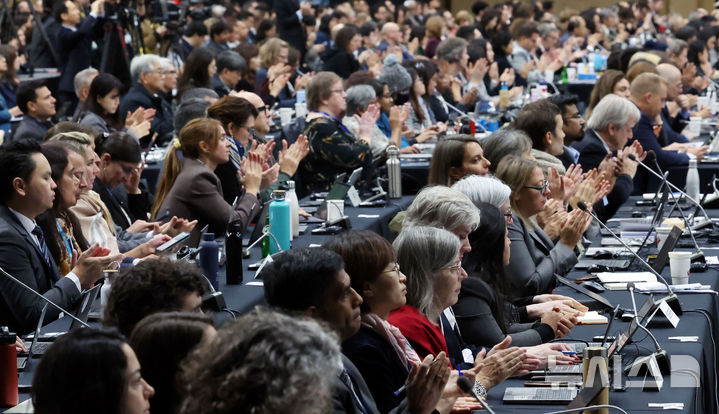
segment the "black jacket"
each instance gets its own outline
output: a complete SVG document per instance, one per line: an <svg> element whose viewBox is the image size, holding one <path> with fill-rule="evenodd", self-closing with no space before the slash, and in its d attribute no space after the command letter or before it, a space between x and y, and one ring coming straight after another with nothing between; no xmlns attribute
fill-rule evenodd
<svg viewBox="0 0 719 414"><path fill-rule="evenodd" d="M273 5L277 18L277 25L278 37L284 39L292 46L299 50L303 57L306 50L306 34L303 23L301 22L296 13L299 9L299 2L296 0L275 0Z"/></svg>
<svg viewBox="0 0 719 414"><path fill-rule="evenodd" d="M99 194L102 200L106 205L115 225L121 227L124 231L137 219L147 220L146 212L149 201L147 194L133 195L128 195L124 188L120 188L111 190L96 177L93 186L93 191Z"/></svg>
<svg viewBox="0 0 719 414"><path fill-rule="evenodd" d="M61 60L61 75L59 83L59 91L65 92L74 93L74 78L77 73L91 66L92 54L91 44L94 39L99 37L98 28L101 28L100 22L102 21L88 15L74 31L64 26L60 26L57 32L56 48Z"/></svg>
<svg viewBox="0 0 719 414"><path fill-rule="evenodd" d="M337 48L333 48L329 50L322 56L324 64L323 69L325 71L330 71L335 73L342 78L346 79L353 73L359 69L359 64L352 54L344 50Z"/></svg>
<svg viewBox="0 0 719 414"><path fill-rule="evenodd" d="M148 145L153 134L157 132L158 134L156 143L161 144L167 142L172 138L173 128L173 115L169 103L162 98L159 94L153 96L142 84L136 83L122 99L118 110L123 120L128 112L134 112L138 107L142 107L146 109L153 108L156 110L151 126L149 134L140 138L141 143L144 147Z"/></svg>

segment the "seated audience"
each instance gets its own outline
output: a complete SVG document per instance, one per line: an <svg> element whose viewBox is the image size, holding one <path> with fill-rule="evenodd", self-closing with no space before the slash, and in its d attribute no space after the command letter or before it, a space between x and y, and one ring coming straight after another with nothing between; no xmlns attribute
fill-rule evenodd
<svg viewBox="0 0 719 414"><path fill-rule="evenodd" d="M161 259L143 261L125 271L113 281L112 288L108 297L103 319L103 325L115 327L125 336L129 336L136 324L149 315L160 312L176 311L201 312L202 297L204 278L199 268L192 264Z"/></svg>
<svg viewBox="0 0 719 414"><path fill-rule="evenodd" d="M180 384L178 375L181 364L193 350L211 342L217 334L210 317L199 313L177 312L161 312L148 315L139 322L132 331L128 342L136 354L141 366L141 373L146 382L155 389L155 394L149 399L153 414L176 414L183 398L179 391Z"/></svg>
<svg viewBox="0 0 719 414"><path fill-rule="evenodd" d="M574 249L581 239L583 233L591 222L591 217L577 208L561 221L561 215L556 217L560 225L559 242L555 244L545 231L534 223L531 218L543 210L550 194L548 183L536 161L509 155L502 160L496 171L496 176L507 184L512 190L510 202L513 213L512 222L508 228L512 259L505 269L512 293L512 298L531 296L551 292L556 283L554 273L565 274L578 262Z"/></svg>
<svg viewBox="0 0 719 414"><path fill-rule="evenodd" d="M344 25L337 33L334 37L334 47L325 52L322 57L324 63L323 70L333 72L344 79L348 78L351 74L359 69L359 64L354 54L357 49L361 46L362 41L361 36L357 27L353 25Z"/></svg>
<svg viewBox="0 0 719 414"><path fill-rule="evenodd" d="M597 81L591 92L589 103L585 117L589 119L591 113L597 104L608 94L613 94L628 99L630 98L630 94L629 89L630 85L623 72L612 69L607 69Z"/></svg>
<svg viewBox="0 0 719 414"><path fill-rule="evenodd" d="M50 89L39 81L28 81L21 84L17 91L17 104L24 117L15 130L12 135L13 140L27 139L32 139L38 141L42 141L46 132L52 125L52 118L55 114L55 99L52 95Z"/></svg>
<svg viewBox="0 0 719 414"><path fill-rule="evenodd" d="M177 81L178 93L178 97L182 98L183 93L187 90L193 88L211 88L211 80L214 76L217 70L214 53L208 47L200 47L194 49L185 61L182 72Z"/></svg>
<svg viewBox="0 0 719 414"><path fill-rule="evenodd" d="M293 318L274 312L261 311L250 313L219 330L215 339L198 347L184 362L179 384L183 384L178 414L221 414L230 412L241 413L326 412L333 410L332 390L337 381L336 377L341 365L339 345L335 333L330 333L316 322L308 318Z"/></svg>
<svg viewBox="0 0 719 414"><path fill-rule="evenodd" d="M310 152L300 165L301 181L307 192L328 191L335 180L336 175L344 172L349 173L360 166L364 168L364 178L372 175L372 154L370 148L373 127L379 114L376 106L371 106L360 118L358 135L354 135L337 119L346 108L345 93L342 84L342 79L330 72L320 72L314 76L307 86L307 107L311 111L307 118L307 125L305 133L309 141Z"/></svg>
<svg viewBox="0 0 719 414"><path fill-rule="evenodd" d="M149 400L154 394L154 389L142 377L140 364L135 353L122 336L113 330L103 330L92 328L85 328L71 331L56 340L43 356L35 371L31 392L34 412L40 414L62 414L119 413L137 414L149 412L151 408Z"/></svg>
<svg viewBox="0 0 719 414"><path fill-rule="evenodd" d="M224 200L222 185L214 172L218 165L228 162L230 158L231 144L224 136L224 129L219 121L207 118L201 118L190 121L180 132L179 139L174 140L165 162L165 168L159 183L155 203L152 209L152 217L156 218L168 209L172 215L191 220L199 220L188 243L197 245L201 236L199 230L209 224L209 231L217 235L224 234L229 222L240 221L245 227L260 209L257 197L261 180L262 165L260 156L251 152L242 163L243 183L245 191L239 202L233 205ZM178 157L181 150L184 160Z"/></svg>
<svg viewBox="0 0 719 414"><path fill-rule="evenodd" d="M494 174L498 165L503 158L508 155L514 155L519 157L532 158L531 152L532 150L532 143L529 137L524 131L510 127L505 127L493 132L487 137L480 141L484 151L484 155L490 164L489 167L489 172Z"/></svg>
<svg viewBox="0 0 719 414"><path fill-rule="evenodd" d="M352 288L350 278L345 270L341 256L324 248L302 248L285 251L263 269L261 274L265 284L265 298L268 304L274 308L302 316L307 316L325 322L341 341L345 341L357 333L361 325L361 316L360 307L363 298ZM407 387L406 396L392 412L402 413L421 412L429 412L436 406L449 375L449 365L445 354L439 352L436 358L430 356L424 359L421 365L414 367L409 375L410 381L415 380L417 387ZM340 369L334 376L333 402L336 412L360 412L375 413L379 412L366 383L357 367L347 357L343 356ZM419 367L426 367L435 360L443 367L420 373ZM425 377L440 376L431 383L425 381Z"/></svg>
<svg viewBox="0 0 719 414"><path fill-rule="evenodd" d="M133 58L130 67L133 84L126 95L122 97L118 111L122 119L129 113L134 113L138 108L151 109L155 110L149 133L143 137L139 137L143 146L148 146L152 138L156 133L155 143L164 144L172 139L173 123L173 115L169 103L163 99L160 93L164 91L164 70L160 57L150 54L136 56Z"/></svg>
<svg viewBox="0 0 719 414"><path fill-rule="evenodd" d="M91 84L94 79L99 73L97 69L91 67L82 70L76 74L73 81L74 91L78 100L78 104L72 117L72 120L76 122L79 121L79 116L82 110L82 108L87 98Z"/></svg>
<svg viewBox="0 0 719 414"><path fill-rule="evenodd" d="M93 190L100 195L102 200L108 208L114 222L123 229L127 229L138 220L147 220L152 202L150 194L140 187L140 178L142 171L142 151L137 140L128 134L120 132L114 132L107 136L101 135L96 139L96 151L100 159L100 170L93 184Z"/></svg>
<svg viewBox="0 0 719 414"><path fill-rule="evenodd" d="M480 145L477 139L469 135L451 135L445 137L438 142L434 150L429 169L428 185L441 185L450 186L463 177L470 174L483 175L488 175L491 164L484 155L483 149Z"/></svg>
<svg viewBox="0 0 719 414"><path fill-rule="evenodd" d="M517 116L513 126L518 129L523 130L531 139L533 148L530 154L535 158L542 169L546 173L550 166L556 168L560 175L565 175L566 169L559 158L564 152L564 136L562 115L558 107L546 100L540 100L535 102L525 105Z"/></svg>
<svg viewBox="0 0 719 414"><path fill-rule="evenodd" d="M640 113L636 106L628 100L613 94L608 94L596 106L588 122L586 131L583 139L574 143L573 147L580 152L579 161L585 168L591 169L596 168L605 173L611 184L612 188L606 199L594 205L594 212L603 222L611 218L632 193L634 177L638 167L637 163L628 158L630 153L643 160L643 151L641 146L636 140L632 146L626 147L628 142L632 137L632 131L640 117Z"/></svg>
<svg viewBox="0 0 719 414"><path fill-rule="evenodd" d="M122 259L121 254L102 257L92 257L98 250L99 245L93 245L79 256L76 263L68 274L62 277L50 253L42 230L35 221L36 217L52 207L56 185L51 177L51 168L38 143L32 140L19 140L3 146L0 152L0 163L4 170L0 183L0 267L33 289L65 309L73 309L80 299L82 291L103 277L103 271L110 263ZM46 302L8 278L0 278L0 324L19 334L24 334L35 330ZM60 311L53 307L48 307L44 322L49 323L58 317Z"/></svg>
<svg viewBox="0 0 719 414"><path fill-rule="evenodd" d="M246 69L247 62L237 52L228 50L220 53L216 56L216 61L217 71L211 79L211 85L220 98L230 93L235 88L242 77L242 74Z"/></svg>

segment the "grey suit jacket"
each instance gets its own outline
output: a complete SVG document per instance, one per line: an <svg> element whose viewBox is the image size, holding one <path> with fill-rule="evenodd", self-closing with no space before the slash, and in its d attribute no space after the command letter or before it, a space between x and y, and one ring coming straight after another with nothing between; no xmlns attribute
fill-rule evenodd
<svg viewBox="0 0 719 414"><path fill-rule="evenodd" d="M0 267L10 274L47 298L67 310L72 310L82 296L72 280L60 276L54 263L46 263L37 244L6 206L0 204ZM4 275L0 275L0 325L8 325L10 330L19 334L25 334L35 330L42 310L46 302ZM58 317L59 311L49 305L44 322L49 323Z"/></svg>
<svg viewBox="0 0 719 414"><path fill-rule="evenodd" d="M508 227L508 236L511 242L510 251L511 249L510 263L505 267L505 271L512 287L514 298L532 296L551 292L555 285L554 273L565 274L579 261L572 249L561 243L554 244L539 226L534 231L530 230L519 216L513 213L513 222Z"/></svg>
<svg viewBox="0 0 719 414"><path fill-rule="evenodd" d="M222 187L218 177L206 165L195 159L185 158L182 170L160 207L160 211L170 210L170 217L175 216L192 220L198 219L198 223L193 231L189 244L195 246L200 239L200 231L205 225L209 225L209 230L218 235L225 234L229 222L240 220L246 226L260 209L258 200L254 194L244 194L235 209L223 199Z"/></svg>

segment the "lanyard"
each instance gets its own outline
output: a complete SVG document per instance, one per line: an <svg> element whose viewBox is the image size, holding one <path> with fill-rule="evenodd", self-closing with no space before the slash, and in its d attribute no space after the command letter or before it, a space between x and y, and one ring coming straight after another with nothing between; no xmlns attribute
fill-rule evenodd
<svg viewBox="0 0 719 414"><path fill-rule="evenodd" d="M319 111L309 111L311 112L320 114L336 122L340 128L342 130L346 133L350 135L354 135L342 124L340 120L333 116L325 112Z"/></svg>
<svg viewBox="0 0 719 414"><path fill-rule="evenodd" d="M71 238L67 235L60 224L58 219L56 219L56 226L65 245L69 259L70 263L72 263L73 257L73 246Z"/></svg>

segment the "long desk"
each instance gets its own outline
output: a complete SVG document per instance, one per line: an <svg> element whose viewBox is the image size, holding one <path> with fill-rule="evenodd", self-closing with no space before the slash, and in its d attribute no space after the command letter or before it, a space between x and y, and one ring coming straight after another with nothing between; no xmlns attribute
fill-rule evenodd
<svg viewBox="0 0 719 414"><path fill-rule="evenodd" d="M632 388L624 392L610 391L610 403L621 407L631 413L656 412L657 408L648 408L648 402L680 402L685 404L682 412L717 413L715 342L719 342L719 338L700 313L685 312L677 328L655 327L650 328L662 347L674 358L672 375L665 377L665 387L659 392L650 392ZM254 271L247 270L248 265L262 259L259 246L251 249L251 257L244 260L243 285L226 285L223 270L220 275L220 287L226 299L228 307L240 312L245 312L264 303L263 287L247 283L255 282ZM353 228L372 230L391 240L395 237L388 228L388 223L396 213L410 204L414 196L405 196L384 208L359 208L345 207L345 212L351 219ZM506 387L522 387L525 379L510 379L489 391L488 402L496 412L548 412L562 409L562 406L518 405L503 405L502 398ZM684 310L704 309L716 320L719 313L719 306L716 295L704 294L678 294ZM636 343L626 346L622 356L628 361L638 355L646 355L654 349L651 340L640 331L636 336ZM575 328L567 339L572 338L586 340L595 335L603 335L606 325L583 325ZM330 236L311 235L310 230L318 225L310 225L307 232L292 242L292 247L302 247L323 244ZM719 271L710 268L707 272L692 274L690 281L711 285L716 290L719 286ZM608 291L602 294L614 304L620 304L626 308L631 308L631 299L626 291ZM69 324L68 319L61 319L50 324L45 328L48 332L66 329ZM29 384L38 361L36 359L28 371L21 373L19 384ZM640 210L632 200L619 210L618 216L630 216L632 211ZM554 291L583 300L588 299L563 285ZM680 342L667 339L671 336L698 336L698 342ZM614 335L627 325L616 319L612 330ZM706 256L719 255L719 248L705 250ZM697 364L682 365L682 354ZM647 295L637 294L638 307L646 299ZM30 394L22 393L19 401L27 400ZM570 278L585 275L580 272L572 272ZM669 266L662 271L664 276L669 277ZM708 212L713 216L719 216L718 210Z"/></svg>

